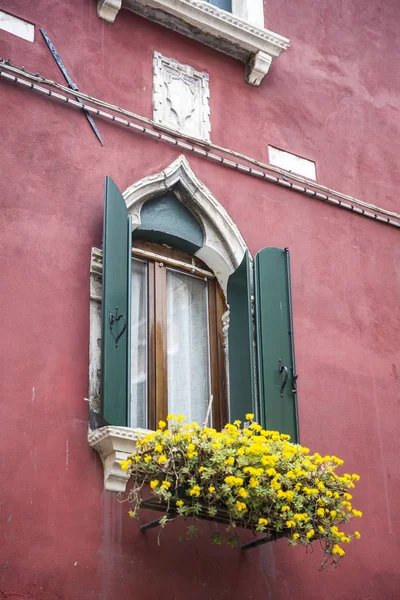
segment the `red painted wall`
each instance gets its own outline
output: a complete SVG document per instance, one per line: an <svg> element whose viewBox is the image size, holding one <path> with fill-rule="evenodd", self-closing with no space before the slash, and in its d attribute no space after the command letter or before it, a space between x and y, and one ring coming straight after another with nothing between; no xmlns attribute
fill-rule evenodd
<svg viewBox="0 0 400 600"><path fill-rule="evenodd" d="M0 81L1 196L0 227L1 284L0 409L0 598L107 600L119 598L184 600L257 599L289 600L378 600L399 598L400 473L398 424L400 412L400 368L398 302L400 294L400 231L190 156L191 166L236 221L253 253L265 245L289 246L292 254L293 293L302 441L312 449L344 457L348 471L362 474L354 504L364 512L360 541L349 546L346 559L334 573L318 573L320 551L307 556L302 548L288 549L284 540L241 555L240 551L209 545L206 525L201 539L179 543L180 524L170 526L158 546L155 531L142 535L114 494L103 492L101 460L87 445L88 317L90 247L101 242L104 176L110 174L122 189L146 175L160 171L178 155L173 148L97 119L106 146L101 148L81 113ZM98 19L94 0L72 0L66 2L2 0L0 7L37 25L34 45L0 30L0 56L61 82L61 77L37 29L44 26L82 90L151 118L152 50L210 73L212 141L267 161L268 143L316 161L319 182L398 212L399 169L400 5L397 1L265 0L266 26L291 39L292 47L275 64L259 89L246 85L242 64L123 10L113 26Z"/></svg>

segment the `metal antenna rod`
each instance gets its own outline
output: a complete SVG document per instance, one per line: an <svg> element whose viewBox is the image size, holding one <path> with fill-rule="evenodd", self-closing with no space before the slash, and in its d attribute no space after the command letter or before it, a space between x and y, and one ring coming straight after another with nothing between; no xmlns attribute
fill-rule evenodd
<svg viewBox="0 0 400 600"><path fill-rule="evenodd" d="M39 29L54 59L62 73L70 88L75 91L79 91L77 86L70 76L63 62L54 45L51 41L49 37L44 29ZM103 142L102 138L94 121L90 113L83 108L83 112L100 143L103 147ZM77 98L78 101L83 107L84 105L83 101L79 98Z"/></svg>

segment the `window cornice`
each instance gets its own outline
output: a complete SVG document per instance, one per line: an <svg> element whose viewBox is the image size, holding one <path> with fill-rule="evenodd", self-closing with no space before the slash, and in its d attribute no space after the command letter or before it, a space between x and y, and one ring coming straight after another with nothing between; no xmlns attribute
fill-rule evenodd
<svg viewBox="0 0 400 600"><path fill-rule="evenodd" d="M246 82L257 86L268 72L273 60L279 57L281 53L289 47L289 39L261 27L256 26L234 14L229 13L201 0L98 0L98 13L100 17L110 22L114 22L116 15L122 6L142 16L218 50L245 63L246 67Z"/></svg>

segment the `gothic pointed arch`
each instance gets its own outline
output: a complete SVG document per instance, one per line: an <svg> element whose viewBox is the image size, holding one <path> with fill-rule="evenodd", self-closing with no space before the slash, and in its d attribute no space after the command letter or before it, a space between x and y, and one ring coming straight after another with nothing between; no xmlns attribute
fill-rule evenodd
<svg viewBox="0 0 400 600"><path fill-rule="evenodd" d="M194 254L207 264L214 272L226 295L228 278L241 264L247 248L246 244L239 230L227 212L207 187L197 177L185 156L181 155L161 172L148 176L128 187L123 194L129 213L132 217L132 225L133 231L141 226L141 213L143 205L148 201L170 192L186 207L195 218L199 224L203 234L203 244Z"/></svg>

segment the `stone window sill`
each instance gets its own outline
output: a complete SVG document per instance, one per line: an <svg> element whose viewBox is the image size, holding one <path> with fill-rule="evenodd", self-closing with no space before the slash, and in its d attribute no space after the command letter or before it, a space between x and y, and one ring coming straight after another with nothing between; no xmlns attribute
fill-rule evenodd
<svg viewBox="0 0 400 600"><path fill-rule="evenodd" d="M265 29L257 27L238 17L201 0L98 0L98 16L110 22L114 22L116 15L122 6L142 16L189 37L194 39L245 63L246 67L246 81L253 85L259 85L264 77L268 72L273 60L289 47L289 39Z"/></svg>
<svg viewBox="0 0 400 600"><path fill-rule="evenodd" d="M129 477L127 473L120 468L120 461L125 459L135 451L137 441L141 434L151 433L145 429L133 429L128 427L106 426L89 432L88 437L89 445L99 453L103 464L104 474L104 489L109 491L118 492L125 492Z"/></svg>

